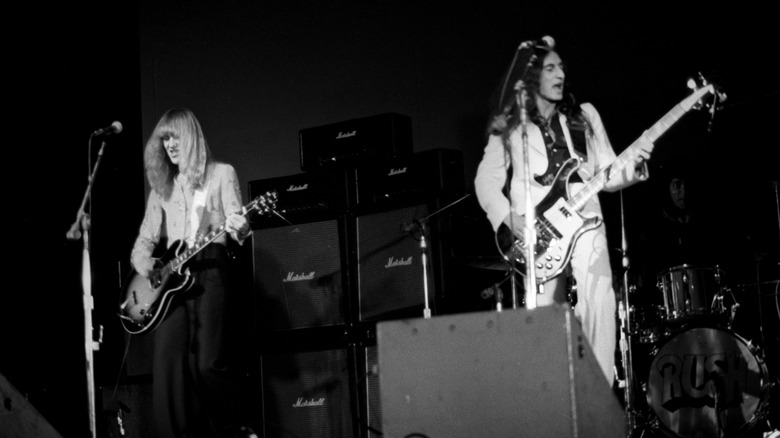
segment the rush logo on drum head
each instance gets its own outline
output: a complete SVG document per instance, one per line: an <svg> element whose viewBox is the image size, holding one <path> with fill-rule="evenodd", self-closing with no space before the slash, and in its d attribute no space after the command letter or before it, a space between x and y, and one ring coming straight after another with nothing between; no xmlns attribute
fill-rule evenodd
<svg viewBox="0 0 780 438"><path fill-rule="evenodd" d="M656 355L651 365L647 391L647 400L661 423L679 437L710 436L731 436L750 427L766 402L768 387L766 380L767 371L763 362L752 350L742 338L728 330L702 327L697 327L681 332L666 342Z"/></svg>

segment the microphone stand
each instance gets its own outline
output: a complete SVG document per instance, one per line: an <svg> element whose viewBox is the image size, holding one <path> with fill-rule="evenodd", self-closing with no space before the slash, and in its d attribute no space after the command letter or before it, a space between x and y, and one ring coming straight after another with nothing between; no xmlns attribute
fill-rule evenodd
<svg viewBox="0 0 780 438"><path fill-rule="evenodd" d="M626 408L627 430L627 436L631 438L635 425L634 397L633 376L633 361L631 347L629 290L629 273L630 261L628 255L624 209L623 192L621 189L620 194L620 206L621 222L622 244L621 249L623 273L623 292L619 300L618 313L620 321L620 342L619 342L624 371L624 396Z"/></svg>
<svg viewBox="0 0 780 438"><path fill-rule="evenodd" d="M515 106L519 112L519 123L521 130L524 178L525 202L525 215L524 238L526 245L524 257L526 261L525 292L525 307L530 310L535 309L537 305L536 293L537 289L536 268L535 270L536 220L535 208L531 195L531 184L528 137L527 133L528 121L526 105L527 93L524 82L525 76L537 57L532 49L519 79L515 84L514 102L506 106L503 111L502 117L505 122ZM508 260L511 279L512 298L514 310L519 307L516 278L513 274L516 270L516 260L512 256L512 260ZM507 83L518 58L519 51L530 48L524 43L518 47L502 88L502 97L506 89ZM506 126L502 126L502 136L504 147L511 161L511 146L508 141L509 135ZM499 303L496 308L501 312L501 304ZM510 208L510 223L513 216ZM511 205L511 193L509 197ZM511 229L514 233L514 225Z"/></svg>
<svg viewBox="0 0 780 438"><path fill-rule="evenodd" d="M95 164L89 177L86 190L74 222L66 234L66 238L70 240L77 240L82 239L83 243L82 260L82 277L84 320L83 327L85 354L87 369L87 388L89 423L92 438L97 438L96 425L95 390L94 373L94 351L99 350L99 346L102 341L102 327L101 325L98 341L94 340L92 313L94 306L92 295L92 278L90 256L90 242L89 238L91 223L89 214L85 212L85 207L90 197L96 173L101 161L106 143L103 140Z"/></svg>
<svg viewBox="0 0 780 438"><path fill-rule="evenodd" d="M536 292L537 288L535 269L536 221L535 207L531 195L531 185L528 136L527 131L528 119L525 104L527 94L524 83L521 79L515 86L517 103L520 113L521 138L522 138L525 197L525 218L524 237L526 244L526 251L525 255L526 265L525 306L528 310L534 310L537 306ZM514 309L518 307L515 282L513 278L513 301ZM533 55L527 64L529 65L534 61Z"/></svg>

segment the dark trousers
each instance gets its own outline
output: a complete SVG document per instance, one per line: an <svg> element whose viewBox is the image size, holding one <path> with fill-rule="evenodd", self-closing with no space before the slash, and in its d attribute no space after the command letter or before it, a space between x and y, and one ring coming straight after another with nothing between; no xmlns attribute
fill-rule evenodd
<svg viewBox="0 0 780 438"><path fill-rule="evenodd" d="M155 432L158 438L211 437L228 436L241 422L241 373L232 367L235 354L229 349L236 337L242 335L231 330L230 319L228 311L235 294L231 287L230 263L225 246L220 244L212 244L203 249L188 265L194 280L193 286L186 291L179 292L167 315L155 332L155 341L153 365L153 399Z"/></svg>

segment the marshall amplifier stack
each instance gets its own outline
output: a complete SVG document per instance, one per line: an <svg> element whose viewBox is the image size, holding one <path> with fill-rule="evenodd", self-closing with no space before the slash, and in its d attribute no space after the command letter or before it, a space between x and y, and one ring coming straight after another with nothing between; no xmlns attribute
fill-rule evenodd
<svg viewBox="0 0 780 438"><path fill-rule="evenodd" d="M255 216L250 218L252 229L252 255L256 328L258 332L259 366L257 374L262 410L262 430L255 431L264 437L298 436L303 437L354 437L361 436L353 414L358 405L358 389L354 382L356 346L347 341L347 329L349 320L348 219L348 185L346 172L322 171L251 181L249 185L249 197L253 198L268 191L276 191L278 215Z"/></svg>
<svg viewBox="0 0 780 438"><path fill-rule="evenodd" d="M435 149L413 153L410 117L390 113L300 130L300 160L303 173L249 182L249 198L276 190L278 215L251 216L254 288L260 337L263 413L269 428L263 432L269 436L292 434L298 436L379 437L375 430L381 430L375 326L380 321L423 316L426 284L429 306L435 316L446 282L454 209L440 209L461 197L466 188L460 150ZM423 268L421 240L425 231L427 263Z"/></svg>
<svg viewBox="0 0 780 438"><path fill-rule="evenodd" d="M426 301L425 291L427 282L428 295L427 302L434 314L441 311L446 291L448 262L454 210L442 209L462 196L465 189L462 155L460 150L434 149L407 156L388 159L366 164L355 169L356 198L352 210L355 225L356 269L356 291L359 301L357 305L360 322L422 316ZM426 238L427 274L423 271L421 240L423 230Z"/></svg>

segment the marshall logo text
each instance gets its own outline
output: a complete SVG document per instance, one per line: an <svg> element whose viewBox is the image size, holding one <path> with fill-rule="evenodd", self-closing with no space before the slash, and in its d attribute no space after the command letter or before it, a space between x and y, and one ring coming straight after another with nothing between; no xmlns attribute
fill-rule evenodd
<svg viewBox="0 0 780 438"><path fill-rule="evenodd" d="M286 277L282 281L286 283L289 282L306 281L314 279L315 271L312 271L308 273L300 273L296 274L292 272L288 272Z"/></svg>
<svg viewBox="0 0 780 438"><path fill-rule="evenodd" d="M397 259L391 256L390 258L389 256L388 263L383 267L385 268L389 268L401 266L410 266L412 263L412 256L409 256L409 257L405 259L401 258Z"/></svg>
<svg viewBox="0 0 780 438"><path fill-rule="evenodd" d="M308 189L308 185L306 182L306 184L295 186L297 185L290 185L288 189L286 190L289 192L306 190Z"/></svg>
<svg viewBox="0 0 780 438"><path fill-rule="evenodd" d="M340 131L338 135L337 134L336 139L342 139L356 136L356 130L352 130L354 131L346 132L342 132Z"/></svg>
<svg viewBox="0 0 780 438"><path fill-rule="evenodd" d="M305 400L301 397L299 397L296 402L291 406L294 408L311 407L318 406L324 406L325 398L313 399Z"/></svg>

